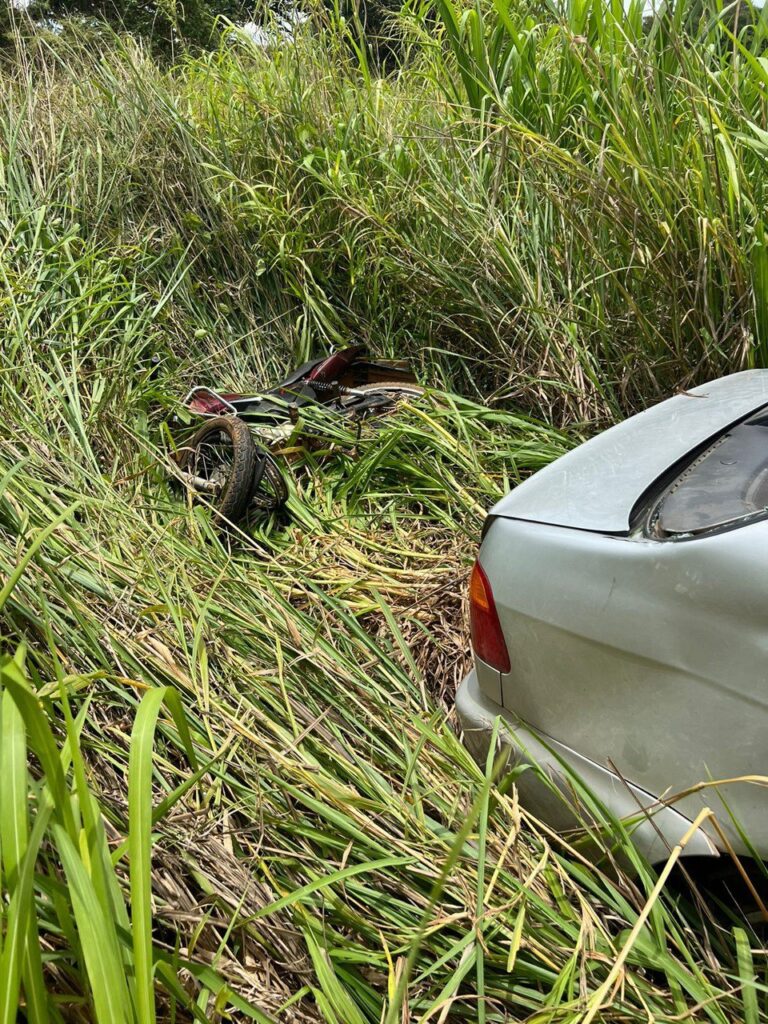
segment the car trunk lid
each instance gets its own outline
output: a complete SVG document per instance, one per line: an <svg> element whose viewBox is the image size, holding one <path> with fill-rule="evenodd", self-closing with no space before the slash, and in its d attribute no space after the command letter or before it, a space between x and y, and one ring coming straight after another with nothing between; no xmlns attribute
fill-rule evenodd
<svg viewBox="0 0 768 1024"><path fill-rule="evenodd" d="M640 498L677 463L728 428L768 402L768 370L752 370L734 374L678 394L603 432L541 470L511 492L491 509L490 516L518 519L595 532L625 535L630 531L632 512Z"/></svg>

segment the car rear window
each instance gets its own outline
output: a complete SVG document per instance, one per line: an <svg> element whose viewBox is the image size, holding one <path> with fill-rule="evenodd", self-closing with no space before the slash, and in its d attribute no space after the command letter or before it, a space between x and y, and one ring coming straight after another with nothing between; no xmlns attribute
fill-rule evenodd
<svg viewBox="0 0 768 1024"><path fill-rule="evenodd" d="M730 429L707 448L665 491L653 509L649 522L650 532L658 537L696 534L737 524L742 520L768 514L768 407Z"/></svg>

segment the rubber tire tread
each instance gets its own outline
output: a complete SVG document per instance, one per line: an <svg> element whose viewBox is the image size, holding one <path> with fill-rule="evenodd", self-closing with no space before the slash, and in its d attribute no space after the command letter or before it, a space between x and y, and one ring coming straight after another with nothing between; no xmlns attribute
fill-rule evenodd
<svg viewBox="0 0 768 1024"><path fill-rule="evenodd" d="M215 505L215 518L217 525L224 529L229 525L235 525L243 519L252 495L254 475L257 454L251 431L244 421L233 416L224 416L211 419L201 426L186 445L180 461L181 470L187 470L194 452L210 433L225 432L231 440L233 452L232 465L225 487Z"/></svg>
<svg viewBox="0 0 768 1024"><path fill-rule="evenodd" d="M257 452L257 459L264 458L264 466L262 479L267 479L271 484L275 493L275 499L267 501L261 498L259 488L254 487L251 501L253 506L266 511L274 511L284 506L288 499L289 495L288 487L282 471L275 460L268 451Z"/></svg>

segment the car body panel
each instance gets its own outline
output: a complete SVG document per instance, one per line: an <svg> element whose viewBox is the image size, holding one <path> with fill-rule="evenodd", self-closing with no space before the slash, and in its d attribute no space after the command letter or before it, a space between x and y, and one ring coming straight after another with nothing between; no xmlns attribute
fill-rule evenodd
<svg viewBox="0 0 768 1024"><path fill-rule="evenodd" d="M596 436L536 473L492 507L491 515L517 518L578 529L623 534L629 531L632 510L645 491L675 463L722 431L768 402L768 371L752 370L731 375L674 396Z"/></svg>
<svg viewBox="0 0 768 1024"><path fill-rule="evenodd" d="M513 667L501 678L502 704L530 725L602 765L609 757L623 775L655 796L705 781L755 774L764 763L768 741L768 521L690 542L666 543L618 538L499 518L490 528L481 548L481 560L492 588ZM765 790L741 785L728 791L735 814L749 822L751 839L768 850L768 820ZM689 807L701 807L701 798L690 798Z"/></svg>
<svg viewBox="0 0 768 1024"><path fill-rule="evenodd" d="M768 775L768 518L757 517L700 535L658 539L630 526L634 506L678 461L686 449L698 453L699 445L751 413L768 399L768 371L753 371L697 388L703 397L680 396L634 417L553 464L548 484L537 492L526 483L492 510L478 557L491 586L512 667L499 679L483 664L472 686L503 713L587 762L627 780L645 794L660 797L698 787L674 806L691 821L705 804L711 806L737 852L749 853L720 796L720 792L757 851L768 857L768 790L765 785L732 782L721 790L711 782ZM712 415L684 412L694 406Z"/></svg>
<svg viewBox="0 0 768 1024"><path fill-rule="evenodd" d="M474 672L482 691L486 696L500 706L503 702L502 691L502 675L500 671L491 666L486 663L476 655L474 655Z"/></svg>
<svg viewBox="0 0 768 1024"><path fill-rule="evenodd" d="M548 826L561 832L574 828L580 822L569 805L569 778L574 775L587 786L593 796L610 808L616 817L636 822L631 833L634 844L650 863L655 863L667 858L671 850L690 829L691 821L676 808L662 805L656 798L564 745L534 732L484 694L473 671L466 677L457 694L456 706L466 744L477 760L482 764L493 739L494 721L501 716L502 728L498 735L500 745L509 750L514 764L534 763L556 783L563 795L559 796L534 772L525 772L516 779L522 805L534 808L536 813ZM700 828L690 838L683 851L683 856L718 856L717 847L704 828Z"/></svg>

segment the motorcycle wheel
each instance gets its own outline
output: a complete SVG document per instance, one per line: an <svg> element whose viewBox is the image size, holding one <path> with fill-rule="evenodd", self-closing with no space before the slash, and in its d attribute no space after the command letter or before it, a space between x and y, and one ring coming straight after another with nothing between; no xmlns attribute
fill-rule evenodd
<svg viewBox="0 0 768 1024"><path fill-rule="evenodd" d="M258 451L257 456L257 461L250 503L251 508L256 508L268 511L272 511L281 508L286 502L288 498L288 489L283 474L274 458L267 451Z"/></svg>
<svg viewBox="0 0 768 1024"><path fill-rule="evenodd" d="M180 451L178 462L184 483L201 496L209 501L215 512L215 522L222 528L237 524L244 516L253 492L254 476L257 455L250 429L243 420L230 416L222 416L207 420Z"/></svg>

